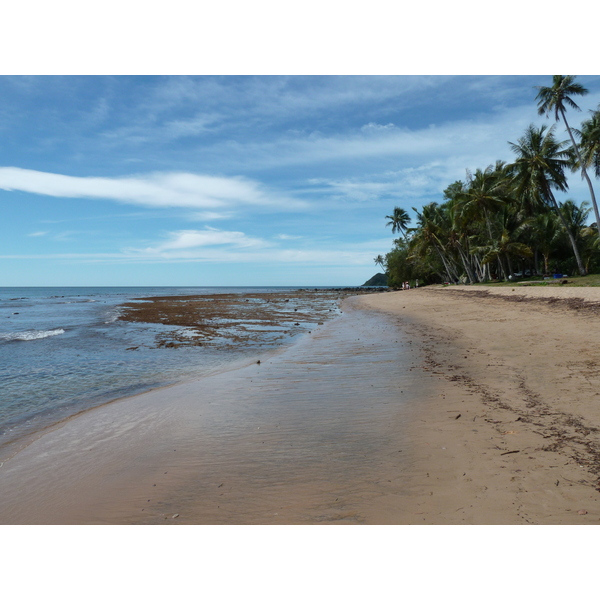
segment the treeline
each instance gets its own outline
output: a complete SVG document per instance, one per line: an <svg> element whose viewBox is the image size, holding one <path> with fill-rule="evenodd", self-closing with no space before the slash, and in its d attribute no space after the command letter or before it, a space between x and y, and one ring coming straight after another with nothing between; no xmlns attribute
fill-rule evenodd
<svg viewBox="0 0 600 600"><path fill-rule="evenodd" d="M567 108L579 109L572 96L588 94L588 90L574 81L574 76L554 76L552 87L538 87L538 112L564 122L569 141L559 141L555 134L556 125L537 127L531 124L515 143L508 142L515 156L513 163L500 161L467 175L465 180L452 183L444 190L442 203L434 202L413 210L416 214L414 225L408 211L398 207L387 218L393 233L401 234L388 254L376 257L374 261L385 269L390 287L400 286L403 281L473 283L507 279L516 273L547 274L554 272L583 275L600 271L599 213L590 174L600 178L600 106L576 129L569 126L566 116ZM556 201L555 191L568 192L566 173L580 171L588 186L591 200L577 203L572 200ZM593 209L595 221L592 225L585 225Z"/></svg>

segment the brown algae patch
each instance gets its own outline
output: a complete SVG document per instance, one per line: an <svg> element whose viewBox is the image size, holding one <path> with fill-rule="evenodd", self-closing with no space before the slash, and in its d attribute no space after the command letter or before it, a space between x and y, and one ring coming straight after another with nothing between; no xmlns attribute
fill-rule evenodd
<svg viewBox="0 0 600 600"><path fill-rule="evenodd" d="M340 314L339 304L348 296L382 291L377 289L359 288L333 289L293 290L288 292L240 293L207 294L183 296L167 296L135 299L121 307L120 321L147 323L170 326L156 336L157 347L175 348L182 346L199 346L213 343L240 344L273 343L317 327L326 321Z"/></svg>

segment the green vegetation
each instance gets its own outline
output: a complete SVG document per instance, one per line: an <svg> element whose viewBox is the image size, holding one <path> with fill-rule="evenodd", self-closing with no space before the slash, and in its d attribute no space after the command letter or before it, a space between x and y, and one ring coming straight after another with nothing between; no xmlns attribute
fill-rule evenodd
<svg viewBox="0 0 600 600"><path fill-rule="evenodd" d="M465 180L452 183L445 189L442 203L432 202L417 210L414 227L410 227L412 218L404 208L395 207L386 224L403 236L395 240L392 251L373 260L385 270L389 287L400 287L404 281L426 283L456 282L473 284L506 281L510 285L527 278L538 282L529 285L553 285L555 280L543 280L555 274L580 275L568 281L574 285L600 285L600 277L583 277L590 273L600 273L600 219L593 187L588 170L600 178L600 105L578 129L570 127L566 118L566 108L579 109L571 96L586 95L588 90L574 81L574 76L554 76L552 87L538 87L538 112L562 121L571 141L559 141L555 135L556 124L528 127L521 138L509 145L515 156L512 163L497 162L473 173L467 172ZM568 192L567 171L579 171L587 182L591 202L556 201L555 191ZM596 223L585 225L593 208Z"/></svg>
<svg viewBox="0 0 600 600"><path fill-rule="evenodd" d="M361 287L387 287L387 276L382 273L377 273L362 285Z"/></svg>

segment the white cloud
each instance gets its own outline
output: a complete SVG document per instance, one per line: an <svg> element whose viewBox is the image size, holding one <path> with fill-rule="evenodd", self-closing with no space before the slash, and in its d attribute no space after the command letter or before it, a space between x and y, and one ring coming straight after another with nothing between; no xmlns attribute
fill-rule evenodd
<svg viewBox="0 0 600 600"><path fill-rule="evenodd" d="M219 117L212 115L206 115L200 114L193 118L185 120L175 120L164 123L163 133L167 138L174 139L198 135L205 132L209 129L209 125L213 124Z"/></svg>
<svg viewBox="0 0 600 600"><path fill-rule="evenodd" d="M226 208L236 205L250 205L282 210L304 208L304 203L267 189L258 182L240 177L218 177L185 173L155 173L124 178L79 177L29 170L13 167L0 167L0 189L11 191L15 190L56 197L106 199L126 203L158 208L175 207L202 209L213 209Z"/></svg>
<svg viewBox="0 0 600 600"><path fill-rule="evenodd" d="M121 145L124 141L131 144L140 144L161 141L172 141L182 138L198 136L210 130L220 118L218 114L205 114L201 113L190 119L173 119L160 124L156 124L157 115L137 124L131 124L102 132L99 136L108 143Z"/></svg>
<svg viewBox="0 0 600 600"><path fill-rule="evenodd" d="M458 167L437 162L381 173L376 173L361 177L352 177L340 179L314 179L309 182L317 187L315 191L321 194L331 195L334 199L367 202L390 199L392 200L421 198L441 193L444 188L458 178L464 177L464 170L460 162Z"/></svg>
<svg viewBox="0 0 600 600"><path fill-rule="evenodd" d="M255 168L277 168L299 165L311 165L323 171L330 164L345 164L348 170L363 170L371 168L374 159L392 161L406 167L415 167L434 162L453 163L457 157L464 161L460 169L484 167L498 159L511 160L512 156L508 143L520 137L530 123L545 124L546 118L537 116L536 105L532 103L502 108L492 113L480 114L470 118L440 122L433 126L428 123L418 127L393 126L372 122L350 132L302 135L283 135L276 139L244 143L222 142L211 147L211 153L222 161L229 161L233 164L250 164ZM561 139L566 138L563 128L557 127L557 134ZM590 93L589 103L593 106L597 99Z"/></svg>
<svg viewBox="0 0 600 600"><path fill-rule="evenodd" d="M371 132L378 131L376 132L385 131L393 130L396 126L392 123L388 123L387 125L381 125L377 123L371 122L361 127L361 131L366 132Z"/></svg>
<svg viewBox="0 0 600 600"><path fill-rule="evenodd" d="M202 211L190 214L188 217L189 220L198 221L210 221L230 219L235 214L232 212L228 212Z"/></svg>
<svg viewBox="0 0 600 600"><path fill-rule="evenodd" d="M123 250L120 261L165 262L200 262L218 264L258 264L281 263L312 265L331 265L335 264L354 265L370 265L375 255L385 252L389 246L389 238L365 241L357 243L344 243L337 240L323 241L307 240L299 236L277 236L284 245L248 236L242 232L234 231L225 231L207 227L203 230L184 230L169 233L167 241L142 249L130 248ZM295 239L303 239L298 246Z"/></svg>
<svg viewBox="0 0 600 600"><path fill-rule="evenodd" d="M34 232L27 234L29 238L30 237L41 237L47 235L48 232L44 231L37 231L39 232Z"/></svg>
<svg viewBox="0 0 600 600"><path fill-rule="evenodd" d="M291 240L302 239L303 236L284 234L279 234L275 236L275 239L284 240Z"/></svg>
<svg viewBox="0 0 600 600"><path fill-rule="evenodd" d="M268 243L258 238L254 238L247 236L242 232L234 231L225 231L207 227L203 230L183 230L170 233L168 240L154 247L147 248L142 252L152 254L191 249L196 248L227 245L237 248L249 248L266 247Z"/></svg>
<svg viewBox="0 0 600 600"><path fill-rule="evenodd" d="M257 265L278 264L303 265L308 266L343 265L372 266L373 257L388 251L390 243L389 237L354 243L346 243L335 240L326 241L304 240L300 246L293 247L293 240L287 239L288 247L282 247L257 238L250 237L241 232L217 230L210 228L203 230L184 230L169 233L166 241L144 248L126 248L117 253L85 253L26 255L22 254L8 255L1 255L0 259L24 260L29 259L58 259L71 261L75 263L200 263Z"/></svg>

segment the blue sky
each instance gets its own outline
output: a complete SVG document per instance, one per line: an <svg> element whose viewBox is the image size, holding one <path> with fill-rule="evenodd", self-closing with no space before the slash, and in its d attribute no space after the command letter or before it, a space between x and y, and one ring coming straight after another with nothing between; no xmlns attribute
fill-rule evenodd
<svg viewBox="0 0 600 600"><path fill-rule="evenodd" d="M516 141L528 124L548 122L537 116L534 85L550 85L551 76L374 76L0 76L0 199L3 217L0 241L1 285L360 285L378 270L372 258L389 250L394 239L384 217L397 205L406 209L441 200L443 188L472 170L512 156L507 141ZM568 114L574 126L600 103L600 76L582 76L577 79L591 91L579 101L582 111ZM579 174L570 175L570 197L579 202L588 197ZM559 123L557 136L567 138Z"/></svg>

